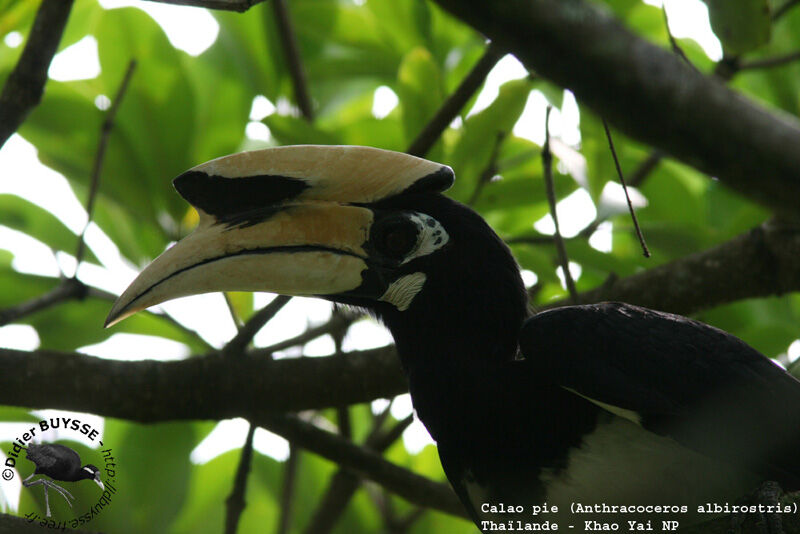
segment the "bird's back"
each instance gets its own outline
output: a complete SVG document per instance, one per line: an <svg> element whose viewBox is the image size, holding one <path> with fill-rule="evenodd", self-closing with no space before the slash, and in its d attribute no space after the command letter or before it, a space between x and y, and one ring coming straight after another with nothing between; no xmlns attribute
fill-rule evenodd
<svg viewBox="0 0 800 534"><path fill-rule="evenodd" d="M36 464L36 472L48 475L52 478L64 480L75 472L80 469L80 457L75 451L66 446L58 444L44 444L40 445L30 445L27 449L26 454L26 458Z"/></svg>

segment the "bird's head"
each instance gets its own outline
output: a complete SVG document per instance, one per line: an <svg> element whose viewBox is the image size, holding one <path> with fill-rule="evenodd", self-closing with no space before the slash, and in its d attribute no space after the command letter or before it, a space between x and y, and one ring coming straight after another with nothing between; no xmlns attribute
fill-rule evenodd
<svg viewBox="0 0 800 534"><path fill-rule="evenodd" d="M526 312L525 295L516 264L507 248L477 213L441 194L455 179L449 167L405 154L366 147L342 146L289 146L242 153L216 159L193 168L174 179L176 190L199 211L200 221L195 231L154 260L116 301L105 324L111 325L138 311L174 298L213 291L266 291L290 295L316 296L369 309L386 322L399 344L398 333L423 339L442 330L452 330L451 336L487 329L507 340L490 342L492 351L510 358L516 345L516 335Z"/></svg>
<svg viewBox="0 0 800 534"><path fill-rule="evenodd" d="M103 490L105 489L102 481L100 477L100 470L95 466L91 464L87 464L81 468L82 479L88 479L92 480Z"/></svg>

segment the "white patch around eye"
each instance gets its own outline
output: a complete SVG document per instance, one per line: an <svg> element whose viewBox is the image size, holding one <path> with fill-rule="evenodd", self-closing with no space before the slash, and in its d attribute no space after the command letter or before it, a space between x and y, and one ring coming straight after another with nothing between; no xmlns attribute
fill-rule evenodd
<svg viewBox="0 0 800 534"><path fill-rule="evenodd" d="M418 257L430 254L443 247L449 240L449 236L442 225L435 219L428 215L420 213L411 213L409 217L420 229L420 233L416 246L405 258L401 264L407 263L409 261Z"/></svg>
<svg viewBox="0 0 800 534"><path fill-rule="evenodd" d="M399 311L404 311L408 309L413 299L422 288L426 280L426 274L419 272L403 276L391 283L379 300L393 304Z"/></svg>

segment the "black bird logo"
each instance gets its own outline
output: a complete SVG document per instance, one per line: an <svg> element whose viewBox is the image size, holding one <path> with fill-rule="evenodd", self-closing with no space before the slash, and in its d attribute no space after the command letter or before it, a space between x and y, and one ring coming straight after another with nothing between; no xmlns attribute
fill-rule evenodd
<svg viewBox="0 0 800 534"><path fill-rule="evenodd" d="M96 466L89 464L82 466L79 454L67 446L59 444L40 444L27 447L26 458L36 464L36 469L32 474L22 481L23 486L30 487L43 484L44 488L47 518L51 515L49 505L48 488L52 488L64 497L67 503L72 506L71 500L75 497L64 488L45 478L30 480L37 474L45 475L54 480L72 482L87 479L93 480L104 491L104 485L100 478L100 471Z"/></svg>

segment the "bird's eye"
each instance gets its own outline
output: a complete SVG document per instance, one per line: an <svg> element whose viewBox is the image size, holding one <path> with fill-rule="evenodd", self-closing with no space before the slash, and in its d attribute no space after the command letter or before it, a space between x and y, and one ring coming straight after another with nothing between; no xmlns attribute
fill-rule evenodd
<svg viewBox="0 0 800 534"><path fill-rule="evenodd" d="M386 220L376 229L377 233L375 241L376 248L383 254L392 259L402 259L412 252L417 245L420 229L414 222L405 217L397 217L390 220Z"/></svg>

